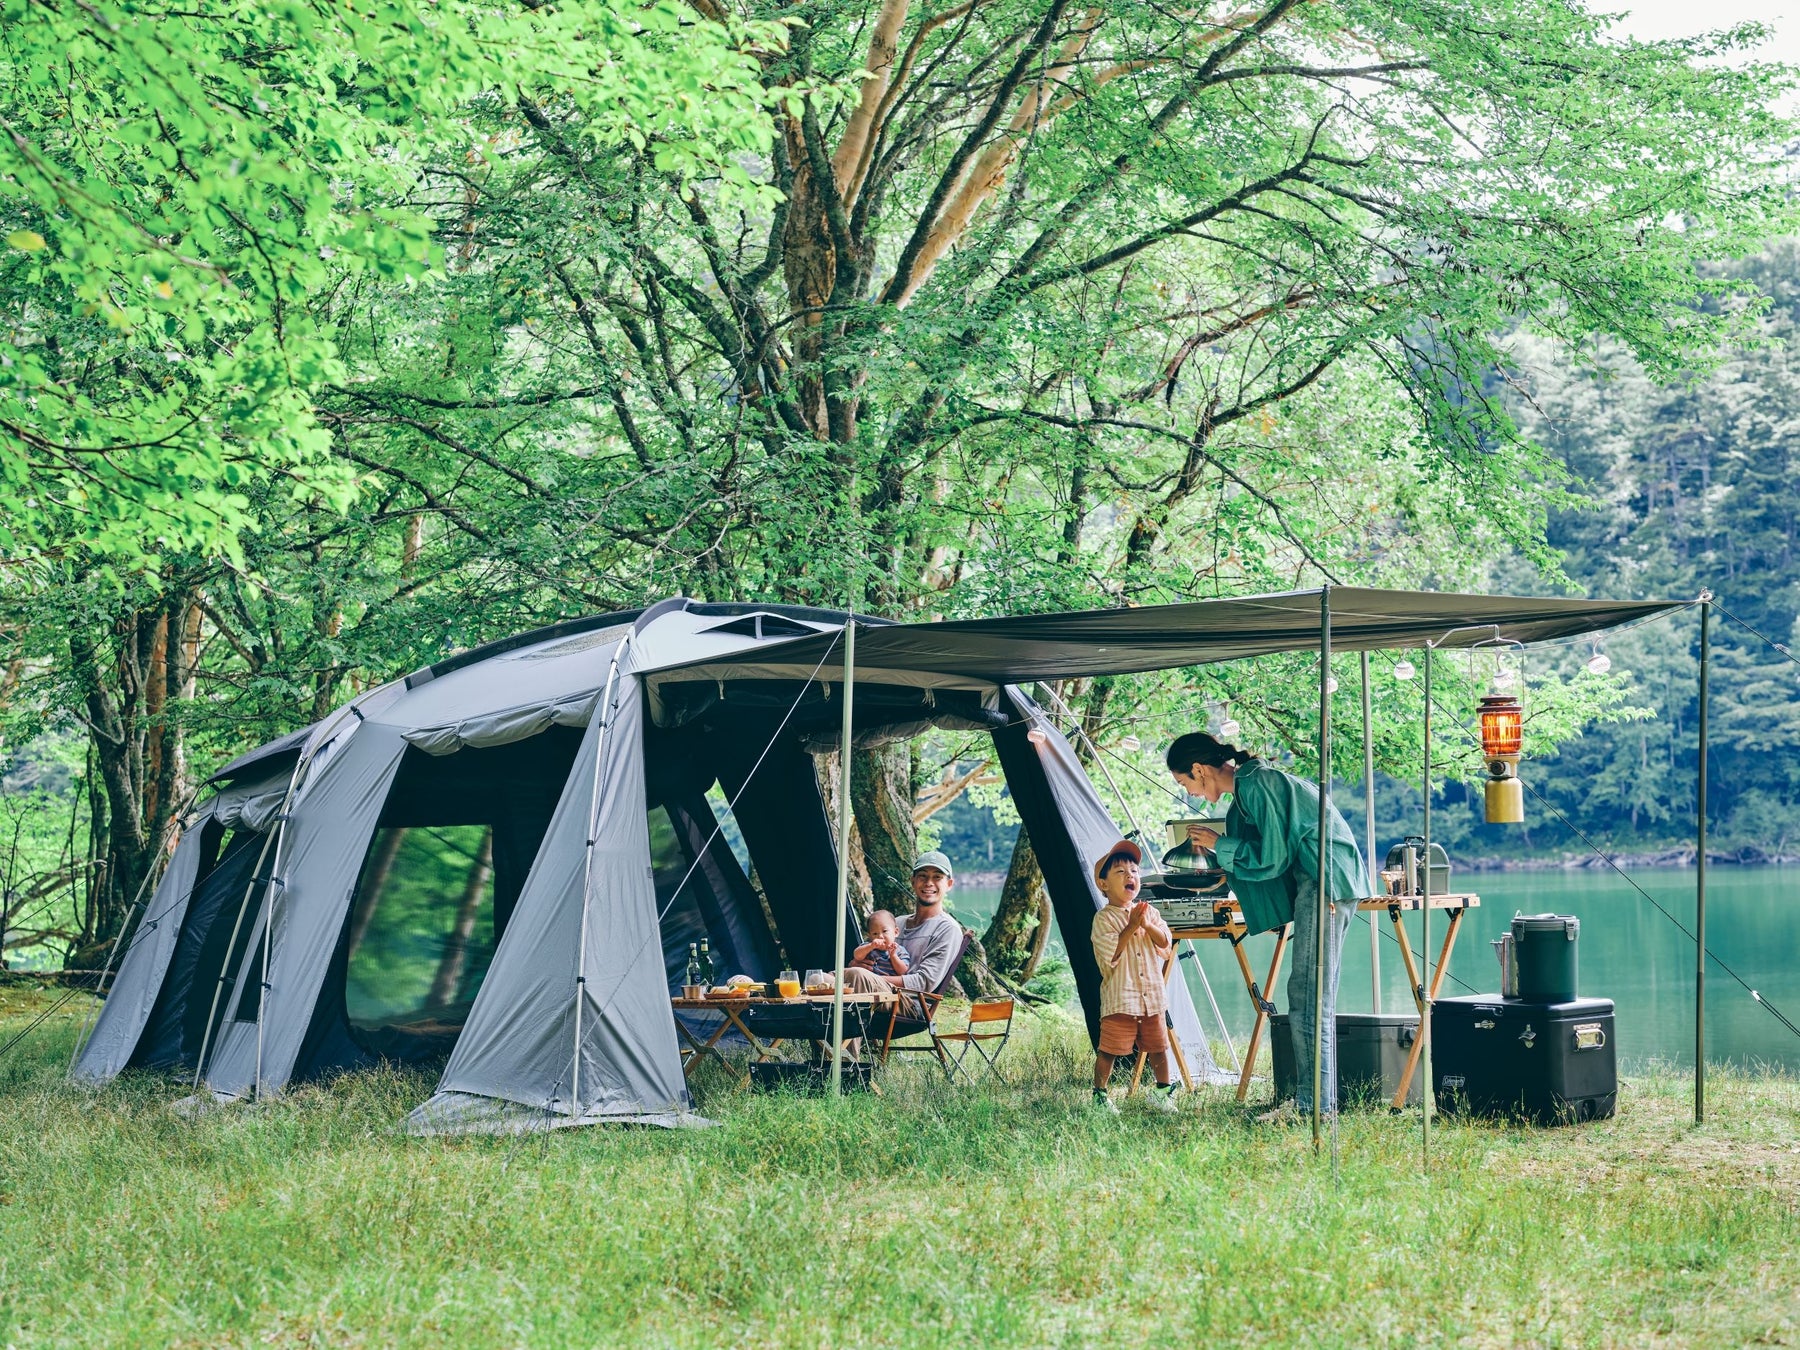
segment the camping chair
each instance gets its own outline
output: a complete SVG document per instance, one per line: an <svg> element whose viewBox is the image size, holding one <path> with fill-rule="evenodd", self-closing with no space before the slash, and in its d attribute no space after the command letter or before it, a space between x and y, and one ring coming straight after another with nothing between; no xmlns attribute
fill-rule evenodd
<svg viewBox="0 0 1800 1350"><path fill-rule="evenodd" d="M982 1073L991 1073L999 1077L996 1061L1010 1038L1015 1005L1012 999L976 1002L969 1009L967 1025L963 1031L937 1035L940 1044L960 1046L947 1071L952 1081L959 1070L973 1084ZM981 1069L965 1067L966 1056L973 1048L981 1062Z"/></svg>
<svg viewBox="0 0 1800 1350"><path fill-rule="evenodd" d="M883 1038L878 1062L885 1067L891 1052L934 1053L947 1078L954 1079L953 1065L936 1028L935 1016L973 940L972 932L965 929L956 957L937 987L927 992L907 991L893 1003ZM894 1045L895 1041L922 1035L931 1037L927 1045Z"/></svg>

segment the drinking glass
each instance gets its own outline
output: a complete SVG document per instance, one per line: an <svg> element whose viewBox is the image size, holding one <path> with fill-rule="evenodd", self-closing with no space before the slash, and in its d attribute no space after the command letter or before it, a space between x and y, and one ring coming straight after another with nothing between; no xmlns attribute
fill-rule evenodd
<svg viewBox="0 0 1800 1350"><path fill-rule="evenodd" d="M798 997L802 989L799 973L793 969L784 969L779 972L777 980L776 989L778 995L783 998L793 998Z"/></svg>
<svg viewBox="0 0 1800 1350"><path fill-rule="evenodd" d="M805 989L810 992L823 984L826 971L819 969L808 969L805 978Z"/></svg>

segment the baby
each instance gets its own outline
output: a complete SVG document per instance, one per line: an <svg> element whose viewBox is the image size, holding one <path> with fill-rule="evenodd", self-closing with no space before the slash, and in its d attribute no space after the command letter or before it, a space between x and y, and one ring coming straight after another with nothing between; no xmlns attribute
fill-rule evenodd
<svg viewBox="0 0 1800 1350"><path fill-rule="evenodd" d="M888 910L876 910L870 916L866 941L854 949L849 966L861 968L881 976L902 976L908 971L907 953L898 940L898 928L895 916Z"/></svg>

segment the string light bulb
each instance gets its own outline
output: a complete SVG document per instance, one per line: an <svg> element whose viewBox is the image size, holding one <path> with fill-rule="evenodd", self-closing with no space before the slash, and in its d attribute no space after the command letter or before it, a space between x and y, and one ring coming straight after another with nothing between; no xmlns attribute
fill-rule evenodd
<svg viewBox="0 0 1800 1350"><path fill-rule="evenodd" d="M1603 652L1597 651L1585 664L1586 671L1595 675L1603 675L1609 671L1612 664L1609 657Z"/></svg>
<svg viewBox="0 0 1800 1350"><path fill-rule="evenodd" d="M1027 739L1032 745L1041 747L1047 743L1049 735L1040 727L1033 726L1027 733Z"/></svg>
<svg viewBox="0 0 1800 1350"><path fill-rule="evenodd" d="M1127 752L1135 752L1140 749L1141 742L1137 736L1129 734L1121 738L1119 743L1121 749Z"/></svg>
<svg viewBox="0 0 1800 1350"><path fill-rule="evenodd" d="M1404 681L1409 681L1415 678L1417 671L1415 665L1409 660L1403 658L1394 665L1392 673L1397 680Z"/></svg>
<svg viewBox="0 0 1800 1350"><path fill-rule="evenodd" d="M1329 676L1326 681L1325 687L1328 694L1337 692L1339 687L1339 683L1335 676Z"/></svg>
<svg viewBox="0 0 1800 1350"><path fill-rule="evenodd" d="M1492 682L1492 689L1498 692L1510 691L1516 683L1516 675L1503 665L1497 669Z"/></svg>
<svg viewBox="0 0 1800 1350"><path fill-rule="evenodd" d="M1227 740L1234 739L1242 730L1241 723L1234 718L1228 718L1219 725L1219 736Z"/></svg>

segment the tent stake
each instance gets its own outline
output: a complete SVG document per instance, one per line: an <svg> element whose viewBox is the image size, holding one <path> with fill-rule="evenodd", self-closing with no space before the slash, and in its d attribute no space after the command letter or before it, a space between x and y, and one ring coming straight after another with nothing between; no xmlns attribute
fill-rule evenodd
<svg viewBox="0 0 1800 1350"><path fill-rule="evenodd" d="M1432 769L1431 759L1433 646L1428 643L1424 650L1423 688L1424 696L1423 740L1423 857L1420 868L1424 877L1421 913L1422 919L1421 942L1422 982L1417 994L1422 1010L1420 1032L1420 1070L1422 1077L1422 1172L1429 1172L1430 1124L1434 1103L1430 1037L1432 1012L1429 999L1430 978L1431 816Z"/></svg>
<svg viewBox="0 0 1800 1350"><path fill-rule="evenodd" d="M1708 741L1710 592L1702 590L1700 609L1698 745L1697 786L1697 824L1695 1058L1694 1121L1697 1126L1703 1123L1705 1110L1705 1061L1704 992L1706 953L1706 870L1708 791Z"/></svg>
<svg viewBox="0 0 1800 1350"><path fill-rule="evenodd" d="M852 733L852 718L854 694L855 622L851 617L844 628L845 643L839 803L838 854L834 951L836 961L832 1013L832 1061L830 1069L831 1094L835 1097L842 1093L844 947L846 938L846 912L848 896Z"/></svg>
<svg viewBox="0 0 1800 1350"><path fill-rule="evenodd" d="M1330 721L1331 637L1330 584L1320 590L1319 768L1316 916L1312 1111L1312 1137L1315 1154L1321 1146L1325 984L1329 926L1328 857L1330 814Z"/></svg>

